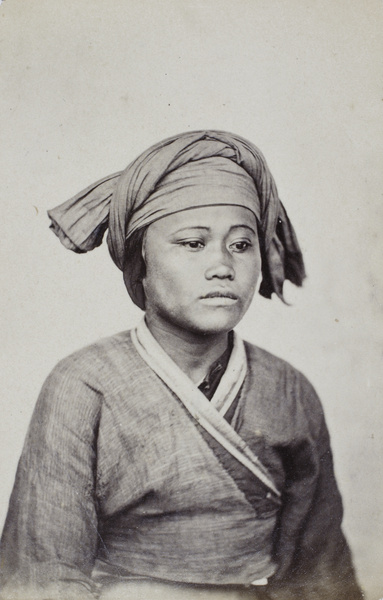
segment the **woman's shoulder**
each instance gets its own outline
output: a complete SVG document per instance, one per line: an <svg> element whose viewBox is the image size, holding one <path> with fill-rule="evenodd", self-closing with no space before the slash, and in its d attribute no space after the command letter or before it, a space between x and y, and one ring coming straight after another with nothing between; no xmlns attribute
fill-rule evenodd
<svg viewBox="0 0 383 600"><path fill-rule="evenodd" d="M314 387L307 377L298 369L287 361L256 345L245 341L245 347L248 363L249 371L257 384L267 390L281 402L293 408L300 404L304 410L313 411L322 414L323 411L321 403Z"/></svg>
<svg viewBox="0 0 383 600"><path fill-rule="evenodd" d="M247 358L250 365L256 365L266 370L281 373L287 373L298 378L305 377L299 370L286 360L254 344L244 340L244 342Z"/></svg>
<svg viewBox="0 0 383 600"><path fill-rule="evenodd" d="M61 415L60 422L70 419L78 421L90 422L97 419L106 396L111 397L119 387L123 386L130 373L134 372L136 359L129 331L124 331L97 341L72 353L58 362L46 378L41 390L36 407L37 414L44 414Z"/></svg>
<svg viewBox="0 0 383 600"><path fill-rule="evenodd" d="M127 348L131 345L131 330L127 330L105 337L101 338L85 346L74 351L61 360L60 363L81 363L97 359L99 356L104 358L109 355Z"/></svg>
<svg viewBox="0 0 383 600"><path fill-rule="evenodd" d="M48 379L60 377L80 379L96 388L97 382L101 385L106 376L109 380L113 375L113 372L119 370L123 364L125 370L129 368L130 362L134 360L136 354L131 340L130 331L128 330L98 340L84 347L73 352L58 362L49 375Z"/></svg>

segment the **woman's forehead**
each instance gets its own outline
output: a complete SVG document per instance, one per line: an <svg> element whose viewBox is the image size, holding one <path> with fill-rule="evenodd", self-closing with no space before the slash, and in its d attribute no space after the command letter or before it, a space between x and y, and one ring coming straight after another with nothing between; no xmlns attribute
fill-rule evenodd
<svg viewBox="0 0 383 600"><path fill-rule="evenodd" d="M224 205L216 205L199 207L195 207L185 210L179 211L161 218L151 224L148 229L151 233L155 232L169 234L182 229L204 229L222 231L222 232L229 231L235 227L240 227L251 228L255 233L257 228L255 215L249 209L242 206L222 204Z"/></svg>

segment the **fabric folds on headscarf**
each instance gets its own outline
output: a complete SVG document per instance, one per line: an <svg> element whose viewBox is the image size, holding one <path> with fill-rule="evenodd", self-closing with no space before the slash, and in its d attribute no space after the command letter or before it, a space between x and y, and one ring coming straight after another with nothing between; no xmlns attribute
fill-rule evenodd
<svg viewBox="0 0 383 600"><path fill-rule="evenodd" d="M254 183L254 196L249 195L249 203L240 203L254 212L259 222L263 263L262 272L263 277L260 292L264 296L269 298L274 291L283 301L283 281L287 279L300 286L305 276L303 259L293 227L279 198L274 180L262 154L256 146L239 136L219 131L198 131L176 135L153 146L143 153L124 170L99 180L63 204L49 211L51 227L65 247L77 252L87 252L100 245L108 227L108 245L111 256L117 266L123 271L126 264L126 242L132 234L156 220L180 210L217 203L208 198L194 203L189 206L178 206L175 181L181 181L180 176L182 171L189 174L198 169L198 161L204 161L208 178L210 164L214 173L210 183L225 186L224 180L230 185L228 178L232 177L232 186L243 185L249 191ZM133 295L132 300L142 308L142 301ZM223 170L221 184L217 175L217 168ZM193 174L189 183L193 185ZM241 179L241 168L244 172Z"/></svg>
<svg viewBox="0 0 383 600"><path fill-rule="evenodd" d="M154 221L173 213L193 208L219 204L225 204L241 206L249 209L259 222L260 216L260 205L254 181L243 168L227 158L211 157L187 163L165 175L161 180L154 191L132 217L127 225L126 238L139 229L148 225Z"/></svg>

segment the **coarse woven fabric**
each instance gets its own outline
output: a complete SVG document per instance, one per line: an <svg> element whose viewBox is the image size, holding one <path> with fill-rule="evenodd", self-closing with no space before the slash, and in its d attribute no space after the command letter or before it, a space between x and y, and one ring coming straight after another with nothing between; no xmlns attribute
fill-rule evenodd
<svg viewBox="0 0 383 600"><path fill-rule="evenodd" d="M147 199L144 205L132 215L127 224L126 239L136 231L163 217L193 208L215 205L234 205L244 207L251 211L259 222L260 218L260 204L257 191L253 179L241 166L229 159L215 156L189 162L167 173L159 182L154 191Z"/></svg>
<svg viewBox="0 0 383 600"><path fill-rule="evenodd" d="M232 426L223 418L235 402L242 386L247 372L247 360L244 344L241 338L234 332L234 345L226 372L223 376L214 396L209 403L206 397L170 357L156 340L145 323L143 318L136 329L132 331L132 340L137 351L148 365L179 399L193 419L197 423L221 446L268 488L270 493L264 495L273 499L279 508L281 494L267 469L242 438L237 434Z"/></svg>
<svg viewBox="0 0 383 600"><path fill-rule="evenodd" d="M287 279L300 286L305 276L303 259L293 227L279 198L275 183L263 155L257 147L240 136L218 131L197 131L176 135L153 146L143 153L124 170L99 180L66 202L48 212L51 222L51 227L65 247L76 252L88 252L101 244L105 230L109 228L108 245L111 256L117 266L123 271L128 259L126 255L127 241L134 233L157 219L181 210L185 210L185 202L190 203L189 208L218 203L218 194L184 194L180 205L174 186L167 186L168 194L160 194L161 184L167 176L173 178L176 171L194 165L200 161L206 161L205 180L207 189L217 183L217 163L223 171L223 181L227 181L228 171L232 171L231 162L243 169L245 175L239 178L238 169L232 179L233 187L246 180L246 175L251 178L255 192L250 207L258 219L261 236L261 248L263 256L261 294L269 298L274 291L283 300L283 282ZM134 302L143 309L142 300L134 293L134 286L127 286ZM223 192L221 202L233 202L231 194L226 200ZM201 169L197 168L199 184L201 188ZM188 176L185 185L190 186L193 178ZM244 205L249 209L249 198ZM249 189L248 181L244 188Z"/></svg>
<svg viewBox="0 0 383 600"><path fill-rule="evenodd" d="M211 441L198 427L176 397L137 354L128 331L99 342L61 361L46 381L35 410L20 462L1 544L1 570L2 598L95 598L103 590L104 576L109 588L133 577L203 584L246 584L257 578L270 577L266 595L273 600L358 600L362 597L355 580L349 550L341 530L342 507L334 476L328 435L319 400L308 381L287 363L246 342L247 374L230 423L267 468L283 494L283 508L276 514L258 482L238 468L238 463L228 455L221 461Z"/></svg>

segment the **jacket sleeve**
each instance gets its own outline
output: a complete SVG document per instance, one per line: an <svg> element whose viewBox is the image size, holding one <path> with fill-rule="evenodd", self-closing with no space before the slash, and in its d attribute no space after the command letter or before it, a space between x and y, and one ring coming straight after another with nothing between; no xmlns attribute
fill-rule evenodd
<svg viewBox="0 0 383 600"><path fill-rule="evenodd" d="M98 545L97 514L94 490L96 433L100 409L100 394L81 379L74 365L66 359L56 367L45 383L37 403L31 422L18 468L2 538L0 554L1 598L45 599L60 598L90 599L95 597L97 591L91 580L91 573Z"/></svg>
<svg viewBox="0 0 383 600"><path fill-rule="evenodd" d="M282 450L286 479L284 494L284 506L277 531L276 555L279 567L270 585L271 598L277 600L361 600L363 596L356 581L350 551L341 528L343 513L342 502L335 478L329 436L320 402L309 382L302 376L301 389L301 402L304 410L306 425L297 420L298 428L295 439L290 446Z"/></svg>

